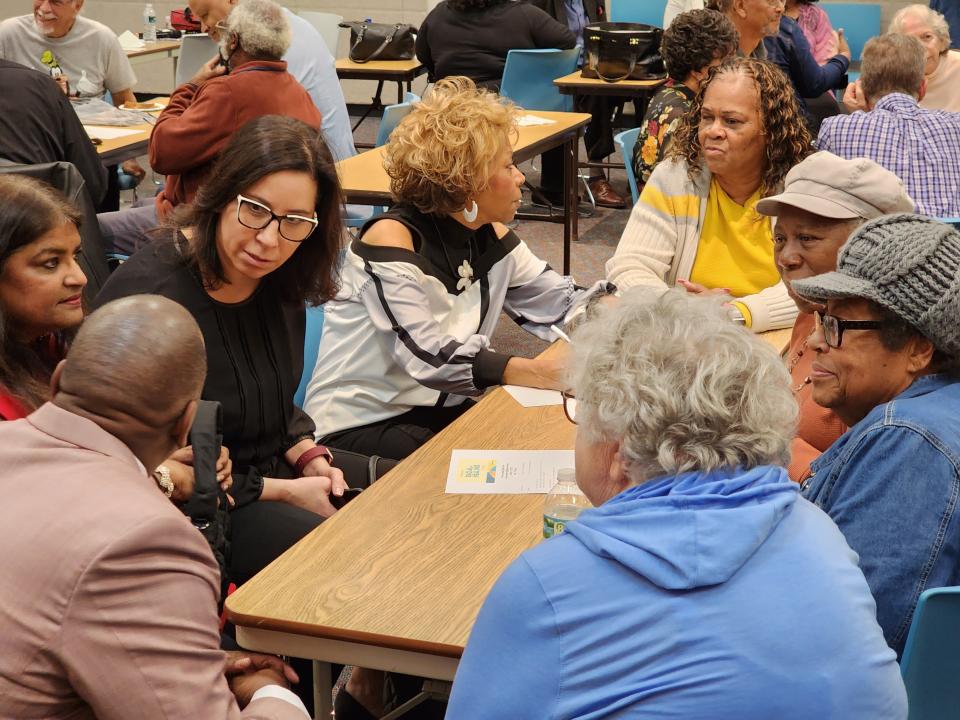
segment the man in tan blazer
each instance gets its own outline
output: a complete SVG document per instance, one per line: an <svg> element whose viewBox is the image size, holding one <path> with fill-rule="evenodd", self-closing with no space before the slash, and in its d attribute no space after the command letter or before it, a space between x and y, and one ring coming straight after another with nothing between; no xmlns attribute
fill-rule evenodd
<svg viewBox="0 0 960 720"><path fill-rule="evenodd" d="M303 720L308 714L286 683L296 675L276 658L241 653L226 657L219 647L217 606L219 582L217 566L205 540L165 496L148 472L185 442L206 373L203 339L192 317L174 301L143 294L110 303L86 319L66 359L53 374L53 399L25 419L0 424L0 482L5 492L0 508L0 718L198 719L243 718Z"/></svg>

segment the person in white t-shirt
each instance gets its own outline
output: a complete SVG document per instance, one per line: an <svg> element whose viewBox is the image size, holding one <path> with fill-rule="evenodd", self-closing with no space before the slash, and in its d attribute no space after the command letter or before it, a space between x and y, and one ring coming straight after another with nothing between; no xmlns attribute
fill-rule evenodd
<svg viewBox="0 0 960 720"><path fill-rule="evenodd" d="M99 22L79 16L85 0L33 0L32 14L5 19L0 25L0 57L46 73L55 78L65 93L71 96L92 97L103 96L107 90L111 93L113 105L119 106L127 102L137 102L132 89L137 79L128 59L113 31ZM146 173L132 160L122 164L125 171L140 178Z"/></svg>
<svg viewBox="0 0 960 720"><path fill-rule="evenodd" d="M9 18L0 23L0 57L16 62L52 75L71 96L102 96L106 90L111 93L115 105L136 101L132 89L136 81L133 70L114 32L104 25L79 15L85 0L33 0L33 14Z"/></svg>

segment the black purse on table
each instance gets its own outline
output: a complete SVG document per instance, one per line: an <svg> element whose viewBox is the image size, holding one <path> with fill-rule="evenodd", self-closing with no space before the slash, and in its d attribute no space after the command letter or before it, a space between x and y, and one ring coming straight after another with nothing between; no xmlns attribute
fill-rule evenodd
<svg viewBox="0 0 960 720"><path fill-rule="evenodd" d="M386 24L361 21L340 22L340 27L351 29L349 60L358 63L364 63L374 60L408 60L414 57L415 40L417 29L408 24Z"/></svg>
<svg viewBox="0 0 960 720"><path fill-rule="evenodd" d="M654 26L636 23L601 22L589 24L584 29L584 60L582 76L586 78L599 78L610 83L624 80L652 80L665 78L666 74L660 48L663 30Z"/></svg>

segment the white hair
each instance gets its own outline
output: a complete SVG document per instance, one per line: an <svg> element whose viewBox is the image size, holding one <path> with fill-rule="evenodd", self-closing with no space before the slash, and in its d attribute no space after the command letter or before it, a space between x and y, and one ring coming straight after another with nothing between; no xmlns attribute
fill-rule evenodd
<svg viewBox="0 0 960 720"><path fill-rule="evenodd" d="M235 37L243 51L254 58L279 60L285 55L289 48L291 40L291 33L288 22L281 7L271 0L239 0L226 19L226 30L221 41L221 46L225 48L231 37Z"/></svg>
<svg viewBox="0 0 960 720"><path fill-rule="evenodd" d="M790 389L790 375L772 346L731 321L718 299L696 297L676 288L657 296L650 289L638 288L625 294L616 306L602 309L574 332L571 369L572 385L576 394L578 430L592 440L618 441L628 478L635 484L656 476L695 470L787 464L799 409Z"/></svg>
<svg viewBox="0 0 960 720"><path fill-rule="evenodd" d="M923 22L941 39L942 45L941 54L946 53L950 46L950 32L948 23L945 16L924 4L913 4L903 8L896 13L889 24L888 33L903 34L903 20L910 15L915 16Z"/></svg>

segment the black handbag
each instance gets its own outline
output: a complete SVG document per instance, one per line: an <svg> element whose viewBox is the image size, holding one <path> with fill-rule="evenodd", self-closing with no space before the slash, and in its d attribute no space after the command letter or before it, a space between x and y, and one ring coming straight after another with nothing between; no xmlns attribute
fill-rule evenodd
<svg viewBox="0 0 960 720"><path fill-rule="evenodd" d="M584 51L585 59L581 76L588 78L599 78L607 82L616 82L622 80L651 80L664 78L666 74L660 50L662 30L654 26L636 23L601 22L587 25L584 29Z"/></svg>
<svg viewBox="0 0 960 720"><path fill-rule="evenodd" d="M339 23L339 27L351 29L349 60L358 63L365 63L372 60L408 60L414 58L416 28L408 24L386 24L356 21Z"/></svg>

